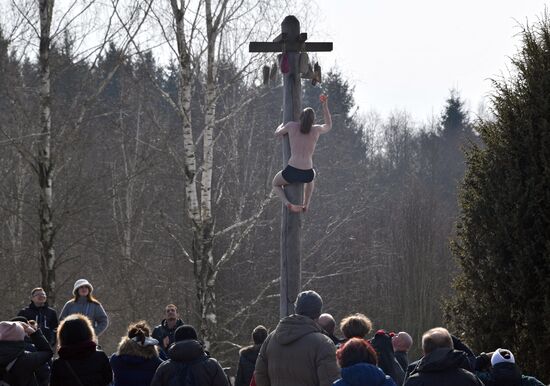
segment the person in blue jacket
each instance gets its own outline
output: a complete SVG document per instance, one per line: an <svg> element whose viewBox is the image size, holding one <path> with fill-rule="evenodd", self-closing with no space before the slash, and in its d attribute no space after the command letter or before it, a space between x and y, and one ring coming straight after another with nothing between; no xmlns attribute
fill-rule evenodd
<svg viewBox="0 0 550 386"><path fill-rule="evenodd" d="M377 356L376 352L369 342L364 339L358 338L352 338L337 350L336 354L338 363L341 368L341 378L333 383L334 386L396 386L396 383L377 366Z"/></svg>

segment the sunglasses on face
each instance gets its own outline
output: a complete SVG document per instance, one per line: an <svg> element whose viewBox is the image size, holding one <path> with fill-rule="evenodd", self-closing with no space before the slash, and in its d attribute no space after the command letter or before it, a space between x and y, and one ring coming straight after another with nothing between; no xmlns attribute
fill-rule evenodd
<svg viewBox="0 0 550 386"><path fill-rule="evenodd" d="M42 292L38 293L36 293L32 296L35 297L42 296L46 297L47 296L46 293Z"/></svg>

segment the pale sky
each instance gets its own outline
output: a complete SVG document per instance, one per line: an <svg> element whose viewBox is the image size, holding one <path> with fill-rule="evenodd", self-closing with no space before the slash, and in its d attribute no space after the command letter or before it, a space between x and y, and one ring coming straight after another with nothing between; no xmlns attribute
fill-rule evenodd
<svg viewBox="0 0 550 386"><path fill-rule="evenodd" d="M320 15L315 21L312 34L302 27L303 32L308 32L308 41L334 41L334 51L330 53L319 53L318 58L325 69L336 65L351 84L355 86L355 101L362 113L374 109L385 117L393 110L407 110L416 122L424 122L434 115L439 115L452 88L456 88L473 113L477 112L479 104L491 91L490 79L507 73L510 66L510 57L514 55L521 43L518 35L521 30L520 24L533 23L543 14L545 7L550 1L530 0L315 0L320 9ZM297 14L298 19L305 17Z"/></svg>

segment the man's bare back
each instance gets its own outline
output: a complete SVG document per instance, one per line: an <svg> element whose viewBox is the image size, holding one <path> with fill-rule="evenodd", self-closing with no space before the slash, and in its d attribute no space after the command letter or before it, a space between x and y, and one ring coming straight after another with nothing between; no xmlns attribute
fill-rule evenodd
<svg viewBox="0 0 550 386"><path fill-rule="evenodd" d="M286 124L287 127L291 151L291 155L289 159L288 164L296 168L304 170L311 169L313 168L313 163L312 158L320 132L320 125L313 125L311 131L306 134L300 132L300 122L292 121Z"/></svg>
<svg viewBox="0 0 550 386"><path fill-rule="evenodd" d="M315 116L313 109L309 108L304 109L300 118L300 122L293 121L282 124L275 130L275 135L281 137L288 134L291 154L287 166L284 170L278 172L274 178L272 183L275 194L276 193L291 212L297 212L306 211L313 191L315 174L313 167L312 157L320 134L328 132L332 126L331 116L328 107L326 95L321 95L320 100L323 107L324 125L314 125L313 123ZM293 204L289 202L285 194L283 187L288 184L298 182L305 183L304 200L302 205Z"/></svg>

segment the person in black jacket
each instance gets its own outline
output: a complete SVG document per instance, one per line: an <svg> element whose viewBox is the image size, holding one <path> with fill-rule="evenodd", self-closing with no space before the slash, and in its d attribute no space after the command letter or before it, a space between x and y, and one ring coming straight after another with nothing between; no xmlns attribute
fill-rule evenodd
<svg viewBox="0 0 550 386"><path fill-rule="evenodd" d="M392 337L392 344L396 360L397 360L404 372L406 372L408 367L409 363L408 353L413 344L413 340L411 336L407 332L401 331Z"/></svg>
<svg viewBox="0 0 550 386"><path fill-rule="evenodd" d="M59 327L57 337L59 348L58 352L59 358L53 361L51 373L51 386L106 386L111 383L113 376L107 355L102 351L97 350L96 337L90 320L85 316L81 314L71 314L62 321Z"/></svg>
<svg viewBox="0 0 550 386"><path fill-rule="evenodd" d="M178 377L182 386L190 384L205 386L230 386L228 379L218 361L208 355L204 350L202 345L199 341L195 329L189 325L183 325L178 328L175 333L175 343L168 350L168 355L170 359L162 363L158 368L151 383L151 386L171 386L174 378ZM193 378L191 383L189 378Z"/></svg>
<svg viewBox="0 0 550 386"><path fill-rule="evenodd" d="M31 302L28 307L20 310L17 315L24 317L28 320L34 320L52 348L55 347L56 341L56 332L58 325L58 318L57 313L54 309L49 307L47 301L47 294L40 286L31 290Z"/></svg>
<svg viewBox="0 0 550 386"><path fill-rule="evenodd" d="M174 336L176 329L185 323L180 319L177 307L173 304L168 304L165 308L165 317L159 325L155 327L151 336L155 339L159 341L160 352L160 356L162 360L168 359L167 353L168 349L175 341Z"/></svg>
<svg viewBox="0 0 550 386"><path fill-rule="evenodd" d="M249 386L254 372L256 360L258 356L261 346L267 337L268 333L267 329L263 325L258 325L252 332L253 345L242 348L239 353L240 354L238 368L234 386Z"/></svg>
<svg viewBox="0 0 550 386"><path fill-rule="evenodd" d="M373 338L369 341L375 349L378 356L378 366L388 375L394 380L397 385L402 385L405 377L405 373L395 356L393 349L391 336L386 331L381 329L376 332Z"/></svg>
<svg viewBox="0 0 550 386"><path fill-rule="evenodd" d="M422 338L422 350L424 355L403 385L408 386L437 386L441 385L452 386L483 386L483 383L472 373L462 367L469 366L467 357L465 351L453 350L453 341L448 331L444 328L438 327L425 332Z"/></svg>
<svg viewBox="0 0 550 386"><path fill-rule="evenodd" d="M320 315L320 316L317 323L320 325L331 339L337 348L340 345L341 341L338 337L335 336L335 331L336 323L334 318L331 314L327 313L324 313Z"/></svg>
<svg viewBox="0 0 550 386"><path fill-rule="evenodd" d="M515 362L514 356L509 350L500 348L491 353L481 353L476 362L476 375L481 379L485 386L546 386L536 378L531 376L523 375L521 370Z"/></svg>
<svg viewBox="0 0 550 386"><path fill-rule="evenodd" d="M37 386L38 384L34 372L49 361L53 354L52 350L50 346L40 330L33 327L29 324L20 322L10 322L4 321L0 323L0 379L11 385L24 386ZM37 350L34 352L25 351L25 343L24 338L28 335Z"/></svg>

